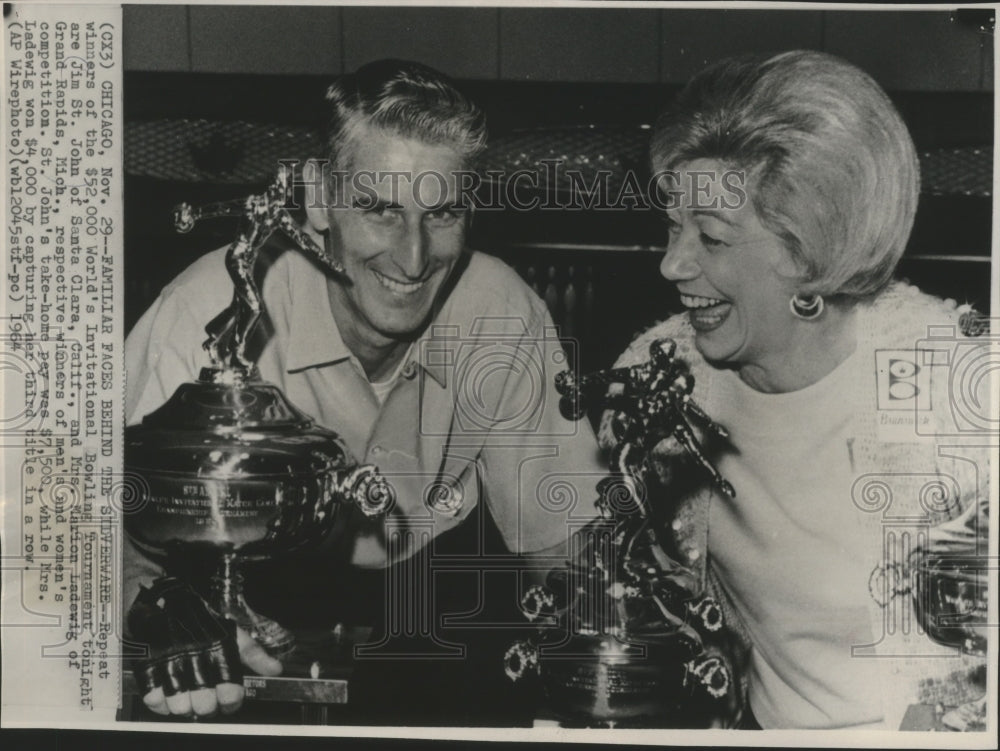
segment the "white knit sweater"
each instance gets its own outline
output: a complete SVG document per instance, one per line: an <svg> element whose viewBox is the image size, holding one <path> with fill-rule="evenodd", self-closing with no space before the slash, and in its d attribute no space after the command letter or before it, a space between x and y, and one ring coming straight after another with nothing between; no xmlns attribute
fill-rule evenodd
<svg viewBox="0 0 1000 751"><path fill-rule="evenodd" d="M976 373L990 357L990 336L971 338L962 334L960 320L969 308L928 296L906 283L895 283L872 302L858 307L858 358L862 366L853 374L855 401L844 408L852 410L854 430L848 446L853 460L852 499L871 553L870 612L874 644L856 649L853 658L879 660L885 723L897 729L908 706L915 703L955 705L981 697L984 660L966 656L930 641L916 623L906 564L911 549L925 543L934 526L954 517L978 499L988 500L990 449L983 444L997 443L989 396L980 390L973 393ZM634 341L617 363L618 367L647 361L650 342L667 336L677 342L677 356L688 363L695 378L694 398L712 416L716 370L694 348L694 332L685 314L653 326ZM671 532L686 563L700 575L706 588L714 589L708 538L708 511L716 490L706 487L680 501ZM890 361L915 363L920 377L912 379L920 393L914 400L893 401L889 388L895 375L909 376L908 370L890 372ZM747 637L730 603L723 603L727 618L738 638ZM602 444L611 445L607 414L601 432ZM660 455L677 451L665 441L657 450ZM738 650L737 663L747 656Z"/></svg>

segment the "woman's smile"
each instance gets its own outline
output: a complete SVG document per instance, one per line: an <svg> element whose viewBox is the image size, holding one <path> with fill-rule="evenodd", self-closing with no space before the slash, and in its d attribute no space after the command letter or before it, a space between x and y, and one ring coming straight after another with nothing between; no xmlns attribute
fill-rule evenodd
<svg viewBox="0 0 1000 751"><path fill-rule="evenodd" d="M680 293L681 304L688 310L689 319L694 329L699 332L706 332L716 329L724 323L732 308L732 304L718 298Z"/></svg>

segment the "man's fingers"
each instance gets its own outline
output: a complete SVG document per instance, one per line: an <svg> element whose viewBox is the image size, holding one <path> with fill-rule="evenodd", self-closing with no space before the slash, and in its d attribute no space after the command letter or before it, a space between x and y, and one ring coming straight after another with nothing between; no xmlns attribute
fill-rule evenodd
<svg viewBox="0 0 1000 751"><path fill-rule="evenodd" d="M195 714L199 716L206 716L214 714L218 709L217 692L215 688L202 688L194 691L190 693L190 700L191 706Z"/></svg>
<svg viewBox="0 0 1000 751"><path fill-rule="evenodd" d="M143 696L143 703L153 712L162 715L168 715L170 711L167 705L162 688L157 687L151 690Z"/></svg>
<svg viewBox="0 0 1000 751"><path fill-rule="evenodd" d="M171 714L178 715L186 715L191 714L192 708L190 696L189 692L185 691L166 697L166 704Z"/></svg>
<svg viewBox="0 0 1000 751"><path fill-rule="evenodd" d="M247 667L260 675L267 676L279 676L283 668L280 661L270 656L246 631L237 628L237 639L241 661Z"/></svg>
<svg viewBox="0 0 1000 751"><path fill-rule="evenodd" d="M244 700L245 692L242 683L223 682L214 687L180 692L171 696L165 696L162 688L156 688L148 692L143 698L145 705L152 711L161 715L187 715L208 716L220 711L225 714L231 714L239 710ZM273 676L282 673L282 665L278 660L270 656L248 633L241 629L237 629L237 641L241 660L246 667L261 675Z"/></svg>
<svg viewBox="0 0 1000 751"><path fill-rule="evenodd" d="M244 696L244 688L241 684L227 683L217 684L215 691L219 708L224 714L229 714L238 710L242 703Z"/></svg>

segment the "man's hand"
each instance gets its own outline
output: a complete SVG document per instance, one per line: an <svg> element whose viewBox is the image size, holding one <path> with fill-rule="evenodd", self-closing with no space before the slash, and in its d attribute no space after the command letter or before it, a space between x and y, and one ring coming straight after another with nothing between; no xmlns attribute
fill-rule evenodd
<svg viewBox="0 0 1000 751"><path fill-rule="evenodd" d="M233 622L215 613L190 586L175 578L165 577L156 580L150 588L143 587L128 614L129 631L134 639L149 646L149 658L135 667L135 675L146 706L156 713L207 716L220 710L226 713L234 712L241 706L244 695L242 680L243 666L261 675L278 675L282 669L281 663L268 655L247 633L237 628Z"/></svg>
<svg viewBox="0 0 1000 751"><path fill-rule="evenodd" d="M171 696L166 696L162 688L158 687L151 690L143 696L143 701L150 710L160 715L195 715L201 717L211 716L220 710L224 715L234 713L241 707L244 697L243 683L221 682L214 687L180 692ZM282 663L271 656L243 629L237 627L236 632L240 661L245 668L257 674L267 676L276 676L282 672Z"/></svg>

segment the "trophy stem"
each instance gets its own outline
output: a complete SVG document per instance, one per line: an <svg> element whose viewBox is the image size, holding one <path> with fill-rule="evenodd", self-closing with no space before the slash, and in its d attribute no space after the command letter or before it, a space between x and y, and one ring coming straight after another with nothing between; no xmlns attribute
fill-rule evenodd
<svg viewBox="0 0 1000 751"><path fill-rule="evenodd" d="M272 656L280 658L291 653L295 646L295 637L290 631L275 621L254 611L247 603L243 594L243 576L240 570L239 554L228 552L222 555L218 568L211 578L212 606L222 615L233 620L236 624L250 635Z"/></svg>

